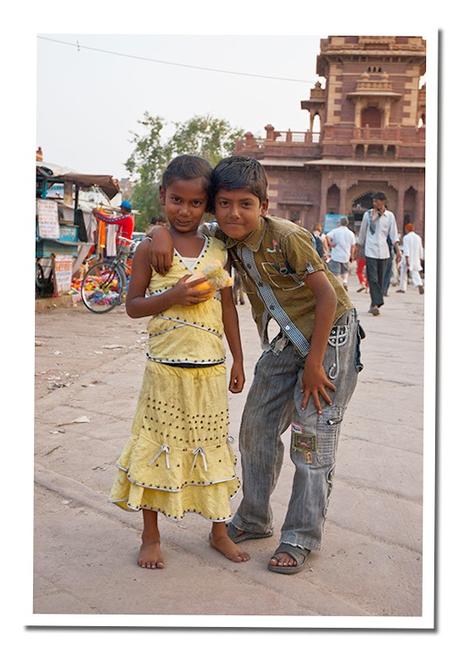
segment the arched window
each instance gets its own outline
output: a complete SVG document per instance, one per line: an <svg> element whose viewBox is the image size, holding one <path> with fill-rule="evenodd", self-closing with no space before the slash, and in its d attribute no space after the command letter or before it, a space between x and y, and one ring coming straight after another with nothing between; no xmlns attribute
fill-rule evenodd
<svg viewBox="0 0 460 651"><path fill-rule="evenodd" d="M363 109L361 113L361 127L381 128L381 119L382 115L380 110L376 107L368 107Z"/></svg>
<svg viewBox="0 0 460 651"><path fill-rule="evenodd" d="M320 117L318 113L317 112L314 116L312 126L312 142L314 143L318 143L320 139L321 125L321 121Z"/></svg>

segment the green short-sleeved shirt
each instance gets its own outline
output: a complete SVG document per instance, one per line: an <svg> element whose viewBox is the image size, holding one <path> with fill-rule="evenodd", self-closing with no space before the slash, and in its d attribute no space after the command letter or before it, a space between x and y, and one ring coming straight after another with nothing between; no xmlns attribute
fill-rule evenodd
<svg viewBox="0 0 460 651"><path fill-rule="evenodd" d="M261 217L259 227L243 241L232 240L218 230L215 235L224 241L234 265L241 275L244 287L251 304L253 316L258 328L261 339L265 340L267 321L267 310L257 290L256 284L249 275L242 260L241 251L243 247L248 247L253 253L258 271L263 281L270 285L277 300L290 319L307 339L311 339L315 317L316 300L314 294L304 283L305 274L324 271L336 294L337 302L335 321L353 306L341 282L332 274L316 252L313 237L310 232L286 220L269 216Z"/></svg>

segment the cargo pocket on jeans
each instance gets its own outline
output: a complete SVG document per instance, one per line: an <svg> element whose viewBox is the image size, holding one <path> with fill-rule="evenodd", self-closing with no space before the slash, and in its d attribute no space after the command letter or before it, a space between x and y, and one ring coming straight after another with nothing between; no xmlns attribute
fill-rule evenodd
<svg viewBox="0 0 460 651"><path fill-rule="evenodd" d="M355 367L358 374L364 368L361 359L361 340L364 339L366 335L364 330L358 320L356 338L355 361Z"/></svg>
<svg viewBox="0 0 460 651"><path fill-rule="evenodd" d="M317 449L316 453L318 465L322 466L335 463L335 455L336 451L338 434L343 415L343 408L338 406L324 407L322 414L318 414L317 419Z"/></svg>

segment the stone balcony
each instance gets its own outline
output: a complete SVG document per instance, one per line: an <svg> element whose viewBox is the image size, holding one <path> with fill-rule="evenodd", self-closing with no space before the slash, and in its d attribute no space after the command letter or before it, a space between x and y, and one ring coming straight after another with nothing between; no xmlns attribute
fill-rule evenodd
<svg viewBox="0 0 460 651"><path fill-rule="evenodd" d="M326 125L321 132L304 131L278 131L268 124L266 128L266 138L257 138L249 132L235 144L235 153L259 158L282 159L309 159L328 158L349 159L353 158L364 159L411 159L415 161L423 161L425 154L425 127L409 127L391 126L383 128L357 127L345 124L338 125Z"/></svg>
<svg viewBox="0 0 460 651"><path fill-rule="evenodd" d="M397 144L425 144L425 128L401 127L390 127L385 128L353 127L352 132L351 142L362 143L384 143L396 145Z"/></svg>
<svg viewBox="0 0 460 651"><path fill-rule="evenodd" d="M423 160L425 155L425 128L391 126L383 128L359 127L344 125L338 125L330 126L326 125L322 134L322 157L348 157L365 159L370 158L383 158Z"/></svg>
<svg viewBox="0 0 460 651"><path fill-rule="evenodd" d="M359 80L356 85L356 89L355 92L362 94L380 94L393 93L393 87L392 82L387 79L383 79L381 80Z"/></svg>
<svg viewBox="0 0 460 651"><path fill-rule="evenodd" d="M235 153L257 157L294 157L314 158L320 156L320 147L321 133L309 131L277 131L271 125L267 125L266 130L266 138L257 138L250 132L246 133L243 138L237 141L235 147Z"/></svg>

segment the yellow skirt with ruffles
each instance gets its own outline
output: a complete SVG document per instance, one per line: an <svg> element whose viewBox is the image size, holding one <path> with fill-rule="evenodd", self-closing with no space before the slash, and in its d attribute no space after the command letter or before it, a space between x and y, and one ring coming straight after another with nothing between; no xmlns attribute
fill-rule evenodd
<svg viewBox="0 0 460 651"><path fill-rule="evenodd" d="M132 511L146 509L159 512L177 521L188 512L194 512L212 521L228 521L231 517L230 499L239 491L240 483L235 474L236 458L228 440L228 413L226 373L224 364L207 367L183 368L147 361L143 383L132 427L132 433L117 462L118 474L113 484L110 499L121 508Z"/></svg>

